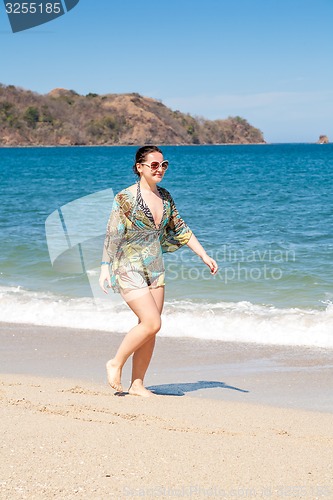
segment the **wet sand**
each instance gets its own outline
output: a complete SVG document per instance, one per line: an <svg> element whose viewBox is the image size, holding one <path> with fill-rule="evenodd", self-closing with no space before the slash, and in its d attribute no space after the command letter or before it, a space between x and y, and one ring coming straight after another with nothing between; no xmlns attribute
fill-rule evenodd
<svg viewBox="0 0 333 500"><path fill-rule="evenodd" d="M201 340L197 339L158 337L152 361L146 376L146 385L155 392L204 398L217 399L320 411L333 412L333 350L316 348L273 346ZM80 379L95 383L106 384L105 362L114 354L124 335L115 333L64 328L0 323L0 373L29 374L36 376ZM129 388L132 361L128 360L123 371L123 388Z"/></svg>

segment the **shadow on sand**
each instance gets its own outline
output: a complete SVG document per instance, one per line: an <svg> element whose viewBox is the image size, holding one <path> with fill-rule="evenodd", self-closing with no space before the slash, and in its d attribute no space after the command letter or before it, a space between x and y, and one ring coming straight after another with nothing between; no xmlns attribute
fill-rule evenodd
<svg viewBox="0 0 333 500"><path fill-rule="evenodd" d="M184 396L186 392L191 392L196 391L202 389L219 388L224 389L229 389L242 392L247 394L249 391L228 385L223 382L215 381L198 381L191 383L165 384L146 387L150 390L156 394L160 395L173 396Z"/></svg>

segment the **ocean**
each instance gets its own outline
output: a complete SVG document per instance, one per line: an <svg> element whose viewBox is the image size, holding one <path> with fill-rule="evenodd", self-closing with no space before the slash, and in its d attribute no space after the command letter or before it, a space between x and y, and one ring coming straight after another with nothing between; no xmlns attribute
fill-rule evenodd
<svg viewBox="0 0 333 500"><path fill-rule="evenodd" d="M219 273L213 277L199 258L187 247L165 256L166 272L166 298L160 335L252 343L333 348L333 145L299 144L271 144L265 145L191 146L163 146L163 151L170 164L161 185L170 191L182 216L206 250L219 263ZM137 181L132 169L136 147L78 147L0 148L1 201L0 321L89 329L92 335L97 330L125 332L133 326L133 314L118 294L111 292L106 297L98 288L99 265L107 220L110 212L113 194Z"/></svg>

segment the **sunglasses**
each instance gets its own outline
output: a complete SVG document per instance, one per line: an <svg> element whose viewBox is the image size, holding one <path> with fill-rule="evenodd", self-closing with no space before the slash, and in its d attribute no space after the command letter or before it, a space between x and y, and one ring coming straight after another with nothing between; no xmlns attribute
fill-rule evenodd
<svg viewBox="0 0 333 500"><path fill-rule="evenodd" d="M161 162L155 161L151 162L151 164L143 163L141 164L147 166L152 170L150 171L155 172L159 169L160 165L164 171L166 171L169 163L168 160L165 160Z"/></svg>

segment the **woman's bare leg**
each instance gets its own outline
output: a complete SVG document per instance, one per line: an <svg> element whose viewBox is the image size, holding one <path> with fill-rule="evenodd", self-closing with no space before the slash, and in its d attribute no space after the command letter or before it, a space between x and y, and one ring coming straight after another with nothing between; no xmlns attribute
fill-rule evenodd
<svg viewBox="0 0 333 500"><path fill-rule="evenodd" d="M122 391L121 378L122 369L129 356L138 349L150 339L154 337L161 327L161 318L160 313L153 296L148 288L132 291L126 293L122 293L123 298L125 299L129 306L137 316L140 322L130 330L123 340L114 358L109 361L106 366L109 384L117 391Z"/></svg>
<svg viewBox="0 0 333 500"><path fill-rule="evenodd" d="M131 385L128 391L130 394L144 396L151 396L153 393L145 388L143 383L144 377L150 363L154 349L156 338L156 334L153 337L149 339L139 348L134 353L132 359L132 376ZM151 288L150 290L160 314L162 313L164 301L164 285L156 288Z"/></svg>

